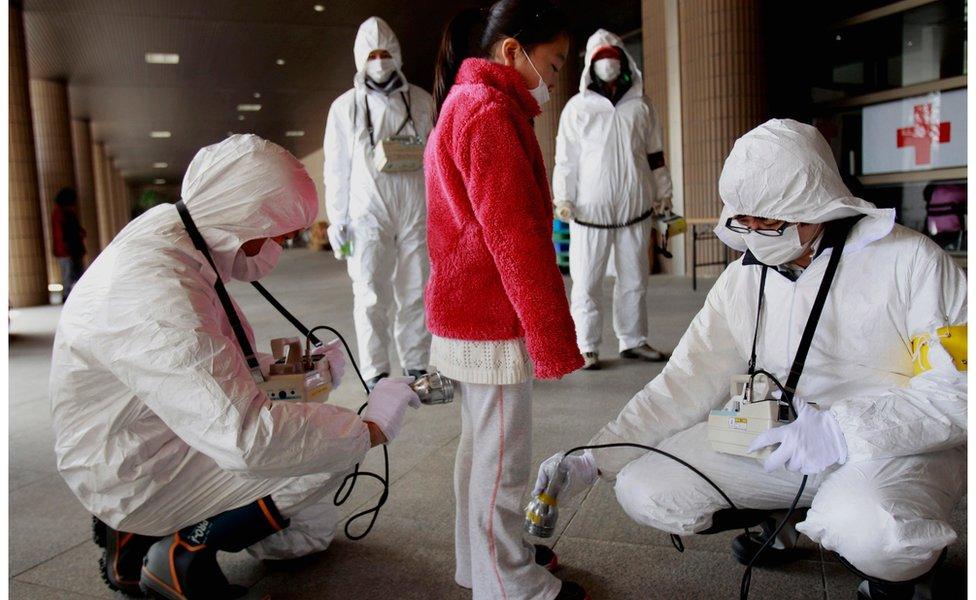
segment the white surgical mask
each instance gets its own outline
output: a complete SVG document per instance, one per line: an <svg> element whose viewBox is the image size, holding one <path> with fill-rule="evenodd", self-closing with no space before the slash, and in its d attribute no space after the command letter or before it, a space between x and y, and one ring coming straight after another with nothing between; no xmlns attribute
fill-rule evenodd
<svg viewBox="0 0 976 600"><path fill-rule="evenodd" d="M809 245L801 243L798 230L798 226L794 224L787 227L781 236L764 236L754 232L744 235L744 241L754 257L764 264L773 266L786 264L800 257L807 249Z"/></svg>
<svg viewBox="0 0 976 600"><path fill-rule="evenodd" d="M530 89L530 92L537 102L540 108L551 99L548 88L540 73L528 55L524 48L522 48L523 53L535 72L539 78L539 84L534 88Z"/></svg>
<svg viewBox="0 0 976 600"><path fill-rule="evenodd" d="M598 78L605 82L613 82L618 78L621 72L621 64L619 59L605 58L597 60L593 64L595 73Z"/></svg>
<svg viewBox="0 0 976 600"><path fill-rule="evenodd" d="M369 60L366 65L366 73L369 78L376 83L385 83L390 77L396 69L395 62L392 58L381 58Z"/></svg>
<svg viewBox="0 0 976 600"><path fill-rule="evenodd" d="M283 249L275 240L267 239L257 254L250 257L245 255L243 250L239 250L235 257L231 275L235 280L250 282L259 280L272 271L277 264Z"/></svg>

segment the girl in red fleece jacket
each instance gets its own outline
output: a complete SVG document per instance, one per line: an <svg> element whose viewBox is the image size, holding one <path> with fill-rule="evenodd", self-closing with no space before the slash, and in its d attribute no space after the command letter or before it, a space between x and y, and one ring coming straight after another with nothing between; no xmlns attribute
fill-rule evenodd
<svg viewBox="0 0 976 600"><path fill-rule="evenodd" d="M558 580L547 571L558 564L552 550L523 542L521 497L530 472L532 378L559 378L583 365L551 239L551 201L545 167L532 125L567 55L569 42L564 14L547 0L500 0L485 12L471 10L460 13L445 30L438 59L434 94L441 114L428 142L425 159L428 205L428 241L432 271L425 292L428 326L433 335L431 364L459 383L463 426L455 465L456 524L456 582L473 590L474 599L586 599L581 586Z"/></svg>

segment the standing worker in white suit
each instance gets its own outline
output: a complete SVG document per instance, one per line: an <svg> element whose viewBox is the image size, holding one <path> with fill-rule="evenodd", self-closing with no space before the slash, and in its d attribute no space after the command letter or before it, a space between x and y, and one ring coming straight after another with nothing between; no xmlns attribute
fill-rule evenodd
<svg viewBox="0 0 976 600"><path fill-rule="evenodd" d="M324 179L330 243L338 259L347 259L354 292L354 315L361 367L370 387L391 373L389 354L391 327L388 314L393 301L396 307L393 334L401 364L408 375L418 376L425 373L429 357L430 335L425 326L423 291L428 271L425 188L421 150L416 170L381 172L373 161L379 148L390 136L412 136L425 143L433 125L434 103L430 93L408 83L401 70L402 62L399 42L386 21L372 16L359 27L353 50L357 69L353 88L339 97L330 108L324 139Z"/></svg>
<svg viewBox="0 0 976 600"><path fill-rule="evenodd" d="M621 38L601 28L589 38L579 93L570 99L562 112L556 143L556 162L553 175L553 193L557 217L570 223L570 274L572 278L571 311L576 324L577 340L587 369L599 369L598 350L602 335L601 306L603 281L612 249L616 275L613 308L614 327L622 357L655 362L668 359L666 354L647 344L648 325L645 304L652 216L671 207L672 184L664 158L660 125L653 107L643 93L643 80L637 65L624 48Z"/></svg>

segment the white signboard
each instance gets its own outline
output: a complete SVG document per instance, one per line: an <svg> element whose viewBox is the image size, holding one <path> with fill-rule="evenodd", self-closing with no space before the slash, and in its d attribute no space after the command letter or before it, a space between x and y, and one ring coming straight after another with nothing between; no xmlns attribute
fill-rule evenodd
<svg viewBox="0 0 976 600"><path fill-rule="evenodd" d="M966 88L947 92L935 93L863 108L863 121L862 174L870 174L925 170L967 166L967 129Z"/></svg>

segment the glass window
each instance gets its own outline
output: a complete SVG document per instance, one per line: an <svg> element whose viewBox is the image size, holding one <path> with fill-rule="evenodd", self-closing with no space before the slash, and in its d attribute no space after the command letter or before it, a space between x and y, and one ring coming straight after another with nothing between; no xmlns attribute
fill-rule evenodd
<svg viewBox="0 0 976 600"><path fill-rule="evenodd" d="M966 37L967 33L966 4L963 0L944 0L886 17L840 29L827 29L817 37L815 52L822 56L815 73L811 99L815 102L824 102L948 78L965 74Z"/></svg>

